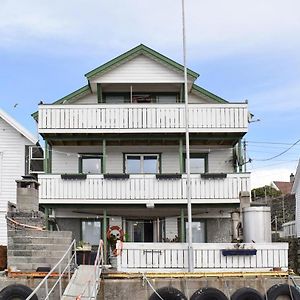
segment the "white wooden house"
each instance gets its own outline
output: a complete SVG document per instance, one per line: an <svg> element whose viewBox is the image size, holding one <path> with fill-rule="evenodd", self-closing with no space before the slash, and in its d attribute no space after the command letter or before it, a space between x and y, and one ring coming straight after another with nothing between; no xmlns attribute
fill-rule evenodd
<svg viewBox="0 0 300 300"><path fill-rule="evenodd" d="M0 245L7 245L7 240L6 221L5 217L7 210L8 201L15 203L16 201L16 179L20 179L21 176L29 172L28 168L29 154L29 146L34 146L37 142L37 138L30 133L10 116L1 109L0 110Z"/></svg>
<svg viewBox="0 0 300 300"><path fill-rule="evenodd" d="M38 179L40 184L40 203L49 215L50 226L65 230L72 230L75 238L96 244L100 237L105 237L107 226L118 225L126 231L128 240L132 242L159 242L177 240L184 242L186 238L186 197L184 87L183 66L144 45L140 45L85 74L87 85L51 104L41 104L33 117L38 121L38 131L45 141L45 174L39 174ZM191 192L193 215L193 241L198 242L231 242L230 212L239 206L239 192L250 191L250 174L242 171L239 143L248 130L248 110L247 103L230 103L193 83L199 75L188 69L190 147L191 157Z"/></svg>

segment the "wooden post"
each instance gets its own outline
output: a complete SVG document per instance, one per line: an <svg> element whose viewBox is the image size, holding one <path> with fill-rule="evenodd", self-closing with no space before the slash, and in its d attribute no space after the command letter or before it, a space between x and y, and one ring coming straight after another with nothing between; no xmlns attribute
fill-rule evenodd
<svg viewBox="0 0 300 300"><path fill-rule="evenodd" d="M106 172L106 141L107 140L103 139L102 144L102 173L105 174Z"/></svg>
<svg viewBox="0 0 300 300"><path fill-rule="evenodd" d="M184 210L185 209L181 208L180 223L180 240L183 244L185 241L185 225Z"/></svg>
<svg viewBox="0 0 300 300"><path fill-rule="evenodd" d="M184 169L183 156L183 142L181 138L179 141L179 166L180 174L184 173Z"/></svg>
<svg viewBox="0 0 300 300"><path fill-rule="evenodd" d="M108 253L107 244L107 210L105 209L103 209L103 231L102 229L103 237L103 244L104 260L104 264L108 263L107 262Z"/></svg>
<svg viewBox="0 0 300 300"><path fill-rule="evenodd" d="M44 172L47 173L48 173L48 162L49 164L48 157L48 153L49 155L48 150L48 146L49 146L47 141L45 139L45 148L44 152L45 150L44 157Z"/></svg>

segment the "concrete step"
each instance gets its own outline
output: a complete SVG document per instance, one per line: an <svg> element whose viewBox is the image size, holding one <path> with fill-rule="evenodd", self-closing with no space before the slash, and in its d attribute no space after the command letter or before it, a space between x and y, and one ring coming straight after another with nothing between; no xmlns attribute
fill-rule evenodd
<svg viewBox="0 0 300 300"><path fill-rule="evenodd" d="M33 257L27 256L20 257L22 256L15 256L13 257L8 257L8 266L18 266L19 264L23 264L40 263L54 265L61 259L61 256L55 257L49 257L37 256ZM68 258L64 259L64 263L65 262L69 261L66 259Z"/></svg>
<svg viewBox="0 0 300 300"><path fill-rule="evenodd" d="M56 262L52 264L46 263L22 263L11 265L9 266L15 266L18 271L29 272L35 271L38 269L36 268L45 267L52 269L55 266L57 262ZM62 271L65 268L66 264L64 265L63 263L62 267ZM57 271L58 273L58 270L54 270Z"/></svg>
<svg viewBox="0 0 300 300"><path fill-rule="evenodd" d="M37 251L38 250L9 250L7 251L7 255L10 257L28 257L26 256L34 257L35 255L49 257L62 257L65 253L65 251L57 251L52 245L52 249L50 251L50 248ZM67 250L66 248L65 250Z"/></svg>
<svg viewBox="0 0 300 300"><path fill-rule="evenodd" d="M8 249L10 245L11 246L13 246L15 244L40 244L38 245L45 244L53 244L54 247L57 244L70 245L72 240L64 237L30 237L22 236L24 237L19 236L21 237L8 237Z"/></svg>
<svg viewBox="0 0 300 300"><path fill-rule="evenodd" d="M54 246L53 244L26 244L24 243L20 244L14 243L13 246L13 248L9 248L8 246L8 251L13 250L35 250L37 251L42 250L40 251L47 250L52 250L55 248L56 251L65 251L68 249L69 245L70 244L58 244Z"/></svg>
<svg viewBox="0 0 300 300"><path fill-rule="evenodd" d="M64 238L68 238L72 239L72 232L68 231L45 231L27 230L8 230L8 236L11 237L39 237Z"/></svg>

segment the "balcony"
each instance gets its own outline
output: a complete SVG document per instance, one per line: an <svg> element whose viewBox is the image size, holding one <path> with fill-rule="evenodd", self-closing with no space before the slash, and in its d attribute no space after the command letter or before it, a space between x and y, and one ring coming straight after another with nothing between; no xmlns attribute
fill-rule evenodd
<svg viewBox="0 0 300 300"><path fill-rule="evenodd" d="M172 178L157 178L155 174L139 175L131 175L126 178L104 178L106 175L87 175L83 177L76 177L72 179L72 176L66 177L59 174L40 174L38 180L41 185L39 190L40 204L147 204L186 204L186 174ZM203 177L199 174L191 174L191 195L192 203L197 204L239 203L239 191L250 191L250 173L233 173L231 174L226 174L226 177L218 177L212 178Z"/></svg>
<svg viewBox="0 0 300 300"><path fill-rule="evenodd" d="M157 133L161 132L176 133L180 133L185 131L185 117L184 104L120 104L116 105L96 104L94 105L40 105L38 113L39 123L39 133L145 133ZM247 104L189 104L189 126L190 132L212 133L217 132L240 132L247 132L248 122L248 115Z"/></svg>
<svg viewBox="0 0 300 300"><path fill-rule="evenodd" d="M200 272L269 272L276 268L286 272L288 268L288 243L251 243L239 244L243 249L239 252L236 248L236 244L226 243L193 243L193 259L195 271ZM185 243L123 243L121 246L122 250L117 258L117 270L121 272L187 272L188 268L188 245ZM226 249L229 253L231 248L231 252L235 251L235 254L230 253L226 254Z"/></svg>

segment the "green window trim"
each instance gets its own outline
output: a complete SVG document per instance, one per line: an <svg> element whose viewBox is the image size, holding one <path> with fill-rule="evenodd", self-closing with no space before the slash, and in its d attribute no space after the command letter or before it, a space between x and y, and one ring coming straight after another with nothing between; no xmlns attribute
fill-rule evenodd
<svg viewBox="0 0 300 300"><path fill-rule="evenodd" d="M80 153L78 154L79 156L78 171L79 173L83 173L83 160L86 159L100 159L100 165L101 169L99 173L92 173L95 174L102 174L103 172L103 154L101 153Z"/></svg>
<svg viewBox="0 0 300 300"><path fill-rule="evenodd" d="M208 153L190 153L190 159L197 158L203 158L204 160L204 168L205 173L207 173L209 169L208 160ZM186 174L186 153L183 153L183 169Z"/></svg>
<svg viewBox="0 0 300 300"><path fill-rule="evenodd" d="M136 174L161 174L162 166L162 164L161 153L133 153L129 152L131 153L123 153L123 173L126 174L134 174L132 173L127 173L127 156L131 156L129 155L136 156L142 156L140 157L149 156L157 156L157 163L158 161L157 172L155 173L133 173Z"/></svg>

